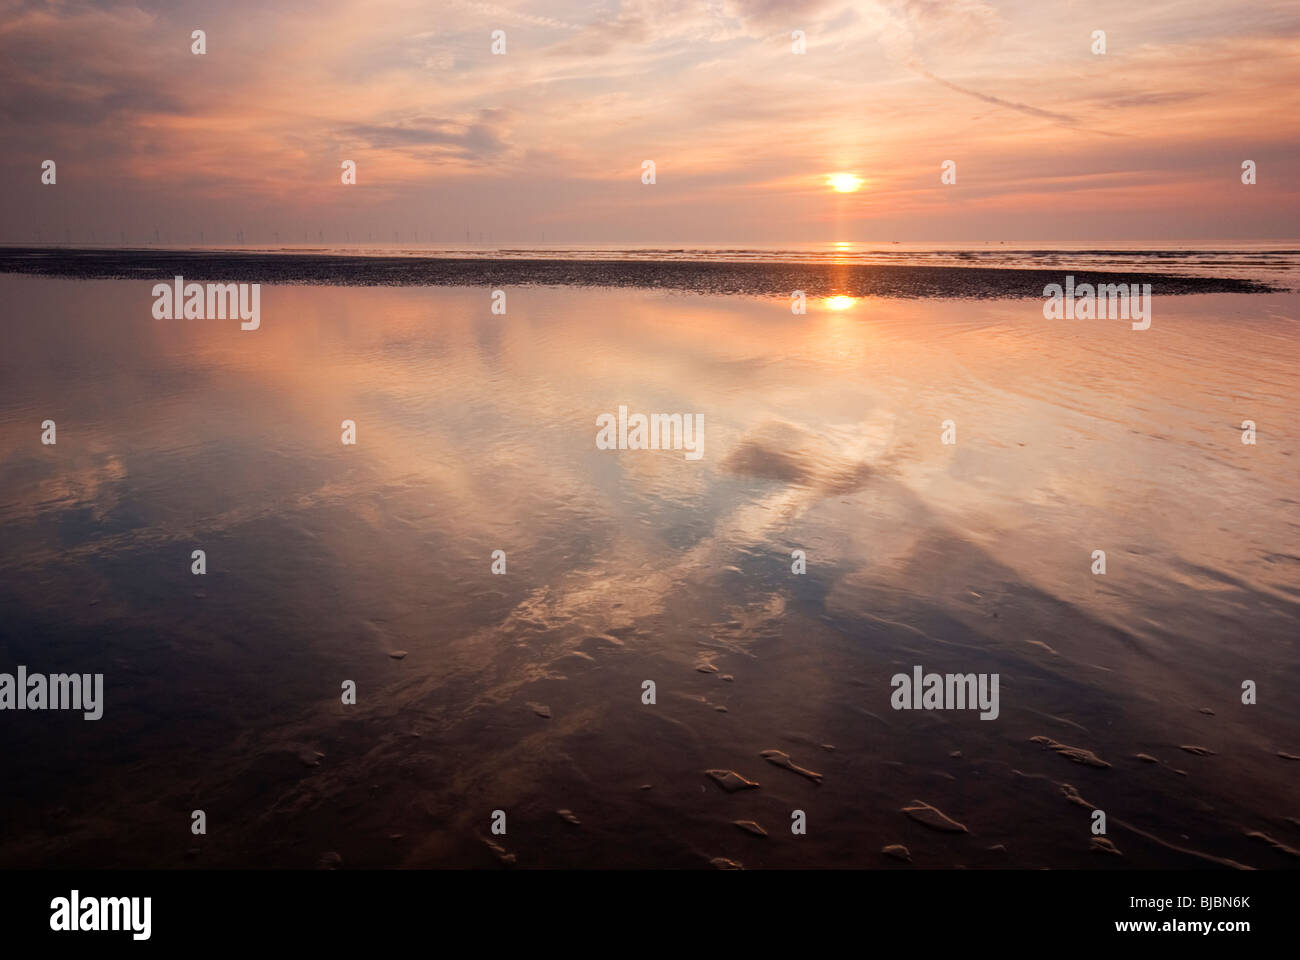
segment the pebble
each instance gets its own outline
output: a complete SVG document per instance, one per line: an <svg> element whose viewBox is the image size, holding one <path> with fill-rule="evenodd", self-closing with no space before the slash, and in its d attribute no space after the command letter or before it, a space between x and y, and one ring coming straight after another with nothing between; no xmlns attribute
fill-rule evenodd
<svg viewBox="0 0 1300 960"><path fill-rule="evenodd" d="M1276 850L1294 857L1300 857L1300 851L1285 844L1261 832L1255 831L1250 831L1245 834L1248 838L1255 839L1268 843Z"/></svg>
<svg viewBox="0 0 1300 960"><path fill-rule="evenodd" d="M717 782L726 792L735 792L739 790L757 788L761 784L750 780L731 770L714 769L706 771L707 775Z"/></svg>
<svg viewBox="0 0 1300 960"><path fill-rule="evenodd" d="M903 812L919 822L934 829L946 832L969 832L964 825L953 820L936 808L919 800L913 800L911 804L903 808Z"/></svg>
<svg viewBox="0 0 1300 960"><path fill-rule="evenodd" d="M500 862L508 865L516 863L517 859L515 854L507 852L504 847L484 837L483 841L488 848L495 854Z"/></svg>
<svg viewBox="0 0 1300 960"><path fill-rule="evenodd" d="M1055 741L1045 736L1036 736L1031 738L1032 742L1044 744L1062 756L1074 762L1099 768L1108 768L1112 765L1101 759L1093 752L1084 748L1069 746Z"/></svg>
<svg viewBox="0 0 1300 960"><path fill-rule="evenodd" d="M1114 855L1123 855L1120 851L1109 838L1102 836L1095 836L1091 838L1090 847L1092 852L1113 854Z"/></svg>
<svg viewBox="0 0 1300 960"><path fill-rule="evenodd" d="M818 783L822 783L822 775L794 764L790 757L782 751L774 749L761 751L760 755L773 764L796 773Z"/></svg>

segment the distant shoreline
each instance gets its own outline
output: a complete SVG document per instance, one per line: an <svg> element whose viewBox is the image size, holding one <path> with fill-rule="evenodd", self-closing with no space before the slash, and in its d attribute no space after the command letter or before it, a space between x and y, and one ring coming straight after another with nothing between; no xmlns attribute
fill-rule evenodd
<svg viewBox="0 0 1300 960"><path fill-rule="evenodd" d="M0 273L83 279L130 279L155 282L181 276L193 281L342 286L576 286L657 289L717 295L790 296L797 289L812 297L830 296L969 299L1042 299L1044 286L1072 275L1077 283L1150 283L1154 295L1287 292L1287 288L1249 279L1189 276L1175 274L1056 268L1047 269L786 262L675 261L671 260L470 258L220 251L130 250L13 247L0 249Z"/></svg>

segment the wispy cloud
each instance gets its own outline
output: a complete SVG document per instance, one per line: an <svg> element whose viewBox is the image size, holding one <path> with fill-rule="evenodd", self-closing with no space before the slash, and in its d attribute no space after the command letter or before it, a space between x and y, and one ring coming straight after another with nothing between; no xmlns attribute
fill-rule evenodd
<svg viewBox="0 0 1300 960"><path fill-rule="evenodd" d="M1090 208L1078 229L1202 234L1208 217L1231 235L1279 235L1292 229L1298 188L1276 173L1300 153L1294 117L1300 106L1300 11L1288 0L1251 0L1248 16L1205 0L1162 7L1107 0L1092 3L962 0L508 0L430 5L420 0L328 0L312 7L247 0L196 10L160 5L0 2L0 201L8 215L0 236L35 225L172 223L177 234L202 222L271 231L288 222L385 232L447 222L521 240L547 233L590 239L824 239L829 228L849 237L958 238L1005 233L1065 192ZM869 183L859 195L829 196L822 183L830 170L854 170ZM1246 157L1260 163L1260 184L1243 194L1233 172ZM34 172L47 156L60 161L60 186L43 192ZM938 164L952 158L959 168L957 188L940 192ZM358 161L358 187L340 186L339 160ZM640 184L640 163L655 159L660 175L653 189ZM208 54L190 54L190 31L207 30ZM1090 33L1108 31L1110 53L1092 55ZM490 52L495 28L508 33L508 54ZM1134 213L1131 193L1142 183L1151 202ZM1044 230L1072 230L1069 210ZM806 54L791 51L794 30L806 35Z"/></svg>
<svg viewBox="0 0 1300 960"><path fill-rule="evenodd" d="M1037 117L1072 126L1079 123L1074 117L986 94L966 88L937 76L925 69L917 68L917 72L931 80L959 93L993 105L1013 110L1030 116Z"/></svg>

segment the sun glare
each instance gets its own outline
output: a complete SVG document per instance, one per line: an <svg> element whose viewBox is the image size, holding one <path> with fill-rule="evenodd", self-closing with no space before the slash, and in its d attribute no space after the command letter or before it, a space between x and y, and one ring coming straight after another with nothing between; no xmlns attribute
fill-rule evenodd
<svg viewBox="0 0 1300 960"><path fill-rule="evenodd" d="M862 178L850 173L834 173L827 176L826 182L837 192L846 193L857 192L864 182Z"/></svg>
<svg viewBox="0 0 1300 960"><path fill-rule="evenodd" d="M849 309L854 306L856 302L856 298L842 295L823 299L823 305L828 309L834 311L841 311Z"/></svg>

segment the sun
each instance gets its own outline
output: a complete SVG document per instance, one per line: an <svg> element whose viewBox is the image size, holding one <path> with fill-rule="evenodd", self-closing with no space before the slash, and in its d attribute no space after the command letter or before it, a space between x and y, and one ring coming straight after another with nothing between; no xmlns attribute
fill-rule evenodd
<svg viewBox="0 0 1300 960"><path fill-rule="evenodd" d="M856 298L848 296L839 295L823 299L822 303L824 307L832 311L844 311L852 308L857 302Z"/></svg>
<svg viewBox="0 0 1300 960"><path fill-rule="evenodd" d="M858 191L864 182L863 178L851 173L832 173L827 176L826 183L837 192L849 193Z"/></svg>

